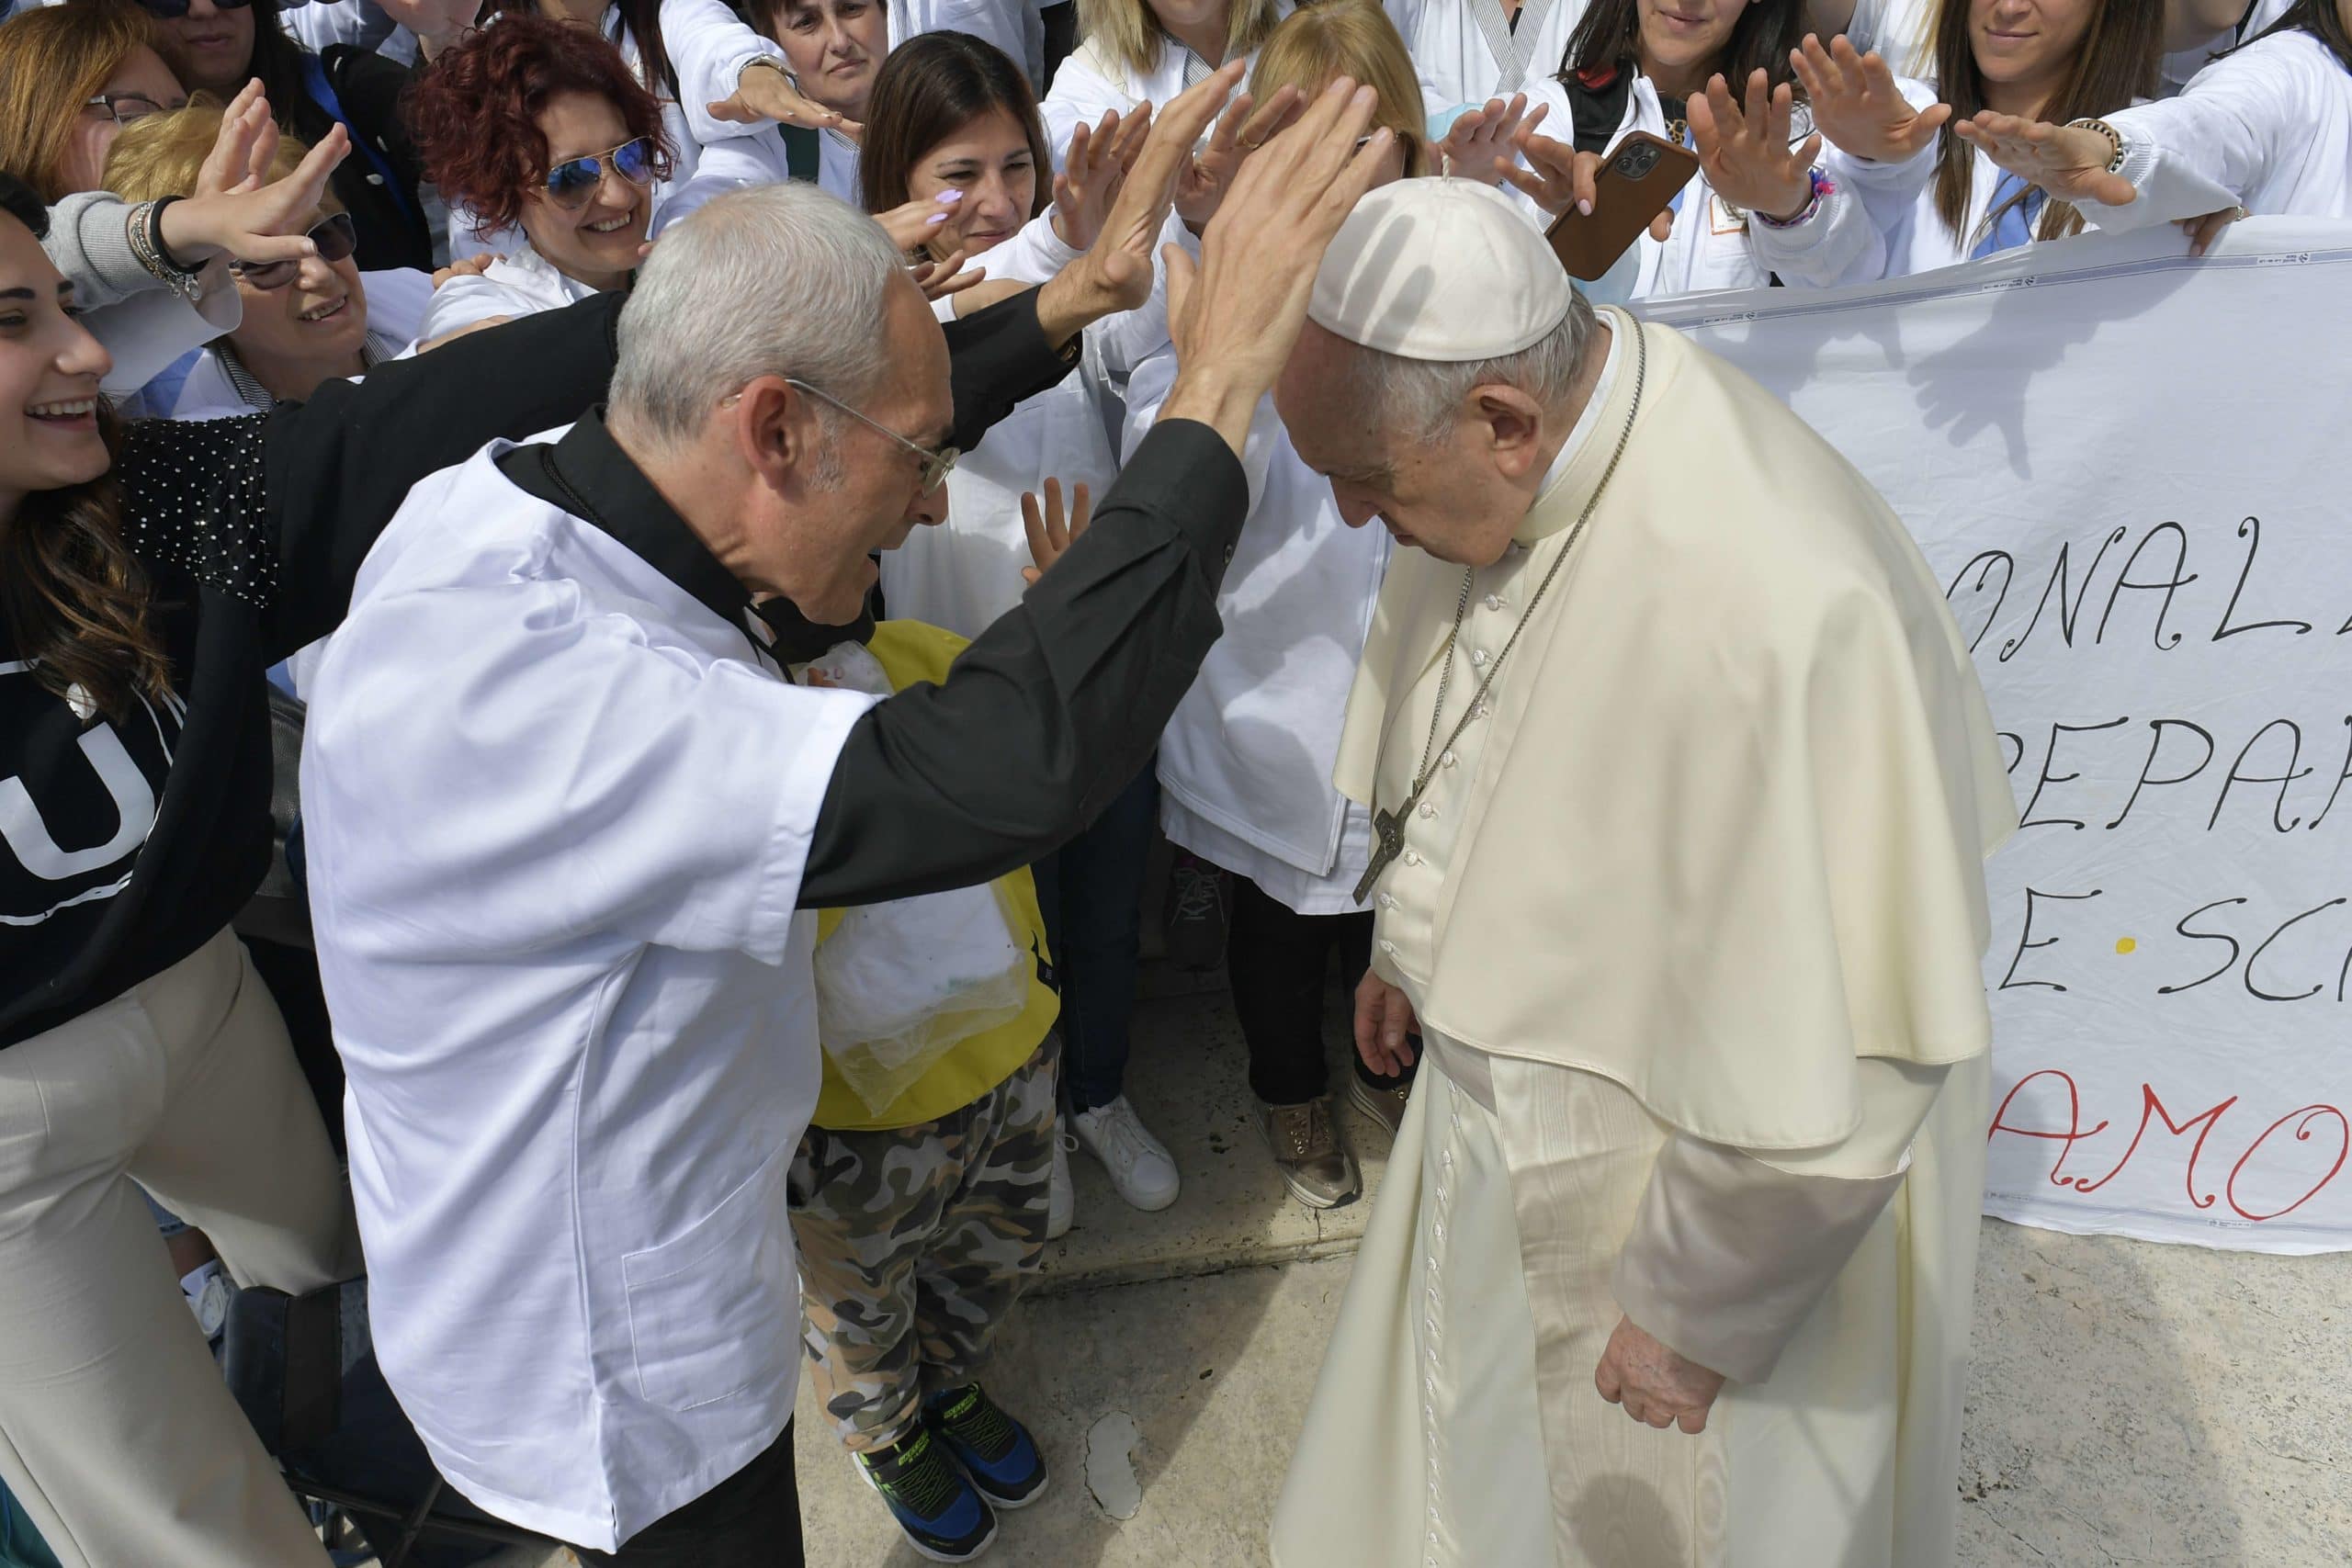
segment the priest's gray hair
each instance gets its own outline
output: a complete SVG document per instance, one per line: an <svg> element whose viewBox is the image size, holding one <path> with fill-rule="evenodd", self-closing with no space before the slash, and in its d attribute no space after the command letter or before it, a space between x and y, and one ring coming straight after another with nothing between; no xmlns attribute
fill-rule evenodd
<svg viewBox="0 0 2352 1568"><path fill-rule="evenodd" d="M875 390L889 363L883 321L888 288L905 271L905 261L873 218L808 183L796 180L722 194L664 231L636 279L617 324L617 365L609 391L612 418L637 437L673 447L697 435L716 405L761 375L792 376L853 405Z"/></svg>
<svg viewBox="0 0 2352 1568"><path fill-rule="evenodd" d="M1531 346L1508 355L1476 361L1430 361L1411 359L1351 344L1359 361L1351 379L1360 388L1371 428L1400 434L1421 445L1439 445L1449 439L1472 389L1484 385L1508 385L1527 393L1550 410L1563 406L1572 392L1583 356L1597 330L1596 312L1579 290L1561 323Z"/></svg>

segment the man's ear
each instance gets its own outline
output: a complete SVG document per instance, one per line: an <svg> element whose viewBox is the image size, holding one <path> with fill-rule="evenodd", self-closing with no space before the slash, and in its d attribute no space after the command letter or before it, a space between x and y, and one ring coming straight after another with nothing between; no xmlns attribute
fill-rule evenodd
<svg viewBox="0 0 2352 1568"><path fill-rule="evenodd" d="M1474 389L1470 395L1485 440L1500 470L1508 479L1521 479L1532 473L1540 458L1544 428L1544 410L1540 403L1522 389L1504 384L1487 384Z"/></svg>
<svg viewBox="0 0 2352 1568"><path fill-rule="evenodd" d="M733 434L739 456L769 490L780 492L791 487L810 456L808 446L814 427L800 394L780 377L765 376L749 382L735 398Z"/></svg>

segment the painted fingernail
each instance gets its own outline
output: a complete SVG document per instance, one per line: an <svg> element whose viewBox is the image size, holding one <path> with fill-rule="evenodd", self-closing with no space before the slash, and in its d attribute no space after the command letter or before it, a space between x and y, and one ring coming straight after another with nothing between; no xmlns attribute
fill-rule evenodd
<svg viewBox="0 0 2352 1568"><path fill-rule="evenodd" d="M936 203L943 206L952 206L962 201L965 193L959 189L950 189L940 192L934 198Z"/></svg>
<svg viewBox="0 0 2352 1568"><path fill-rule="evenodd" d="M1577 204L1577 209L1580 214L1588 217L1591 215L1593 209L1590 199L1579 198Z"/></svg>

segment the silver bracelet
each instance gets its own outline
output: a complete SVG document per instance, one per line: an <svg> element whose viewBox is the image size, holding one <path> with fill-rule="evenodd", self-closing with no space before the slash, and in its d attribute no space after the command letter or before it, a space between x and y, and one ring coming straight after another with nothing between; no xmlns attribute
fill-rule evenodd
<svg viewBox="0 0 2352 1568"><path fill-rule="evenodd" d="M196 304L201 291L200 268L185 268L170 258L160 233L160 213L171 198L141 204L131 209L126 219L126 237L135 259L153 277L190 304Z"/></svg>

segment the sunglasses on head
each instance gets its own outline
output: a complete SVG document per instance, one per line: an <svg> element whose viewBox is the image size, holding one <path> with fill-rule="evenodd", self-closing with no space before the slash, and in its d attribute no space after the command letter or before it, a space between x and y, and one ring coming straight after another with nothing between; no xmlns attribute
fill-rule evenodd
<svg viewBox="0 0 2352 1568"><path fill-rule="evenodd" d="M356 250L356 226L349 212L335 213L306 231L321 261L332 263L348 259ZM261 290L276 289L292 281L300 266L299 259L255 264L232 260L231 269L244 284Z"/></svg>
<svg viewBox="0 0 2352 1568"><path fill-rule="evenodd" d="M151 15L162 19L178 19L186 17L191 8L191 0L138 0L141 7ZM214 9L223 11L246 8L254 0L213 0Z"/></svg>
<svg viewBox="0 0 2352 1568"><path fill-rule="evenodd" d="M650 140L640 136L602 153L582 156L553 164L546 176L545 186L549 201L569 211L584 206L600 186L606 167L626 182L642 188L650 184L655 175L655 151Z"/></svg>

